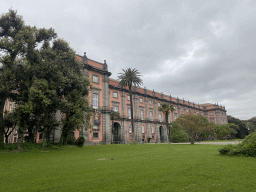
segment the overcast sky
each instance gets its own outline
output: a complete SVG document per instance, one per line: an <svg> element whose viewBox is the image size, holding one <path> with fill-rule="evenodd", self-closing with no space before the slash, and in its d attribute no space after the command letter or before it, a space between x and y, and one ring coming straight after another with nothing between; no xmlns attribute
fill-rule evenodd
<svg viewBox="0 0 256 192"><path fill-rule="evenodd" d="M125 1L117 0L95 0L89 1L83 0L79 1L51 0L33 1L25 0L21 1L9 0L1 0L0 14L8 12L9 7L17 11L24 18L25 24L42 28L53 28L60 38L65 39L76 52L80 55L87 51L87 57L102 63L106 59L111 73L111 78L117 79L118 73L129 67L138 69L142 73L143 87L197 103L218 103L226 107L227 114L243 120L256 116L256 35L256 0L250 0L200 0L165 0L129 0Z"/></svg>

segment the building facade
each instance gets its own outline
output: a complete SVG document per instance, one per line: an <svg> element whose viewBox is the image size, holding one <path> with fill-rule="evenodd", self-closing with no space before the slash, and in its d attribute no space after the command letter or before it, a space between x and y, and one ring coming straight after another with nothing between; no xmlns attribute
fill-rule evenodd
<svg viewBox="0 0 256 192"><path fill-rule="evenodd" d="M91 88L88 95L90 105L93 110L93 115L91 119L92 128L83 131L75 130L74 133L74 137L78 138L81 133L85 138L86 144L99 144L122 143L128 143L132 142L131 111L129 90L124 88L122 90L118 85L118 81L110 78L111 74L108 70L108 66L106 62L102 63L87 58L86 54L83 56L76 55L77 60L83 64L83 73L91 80ZM177 110L169 114L168 118L170 125L180 116L190 111L202 114L212 122L216 124L227 124L227 119L225 107L215 104L196 104L192 102L166 95L162 93L158 93L153 90L147 90L146 88L132 87L133 97L134 122L135 140L138 142L144 141L157 142L167 142L168 140L164 114L157 109L160 107L161 103L168 103L173 105ZM61 126L53 131L50 138L54 142L59 142L61 134ZM118 112L121 117L121 121L111 121L110 114L112 110ZM15 107L15 104L7 100L5 110L10 111ZM15 143L17 140L17 131L14 131L9 138L11 143ZM43 137L43 133L36 133L36 142L42 142ZM59 120L63 117L60 113L56 115Z"/></svg>
<svg viewBox="0 0 256 192"><path fill-rule="evenodd" d="M132 140L130 99L128 89L122 89L118 86L119 82L116 80L110 78L111 74L108 70L107 62L101 63L87 58L86 54L82 56L77 55L77 60L83 63L83 72L91 81L91 89L89 93L89 99L91 107L94 109L94 114L92 118L92 128L84 132L84 136L87 144L99 144L122 143L130 143ZM164 114L157 109L163 103L168 103L174 105L177 110L169 114L168 118L171 126L173 121L180 116L190 111L202 114L212 122L216 124L227 124L227 119L225 107L215 104L196 104L193 102L186 101L183 99L175 98L170 95L161 94L145 88L133 87L133 101L135 140L138 142L145 141L156 142L167 142L168 138ZM111 110L121 113L120 114L122 120L111 122L110 115Z"/></svg>

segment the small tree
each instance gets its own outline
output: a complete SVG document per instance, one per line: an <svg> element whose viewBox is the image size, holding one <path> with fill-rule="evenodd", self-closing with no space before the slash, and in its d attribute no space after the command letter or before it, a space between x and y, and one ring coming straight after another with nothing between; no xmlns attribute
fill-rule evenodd
<svg viewBox="0 0 256 192"><path fill-rule="evenodd" d="M172 134L170 136L173 143L188 142L189 140L188 134L178 126L177 122L173 122L172 128L170 133Z"/></svg>
<svg viewBox="0 0 256 192"><path fill-rule="evenodd" d="M180 116L180 117L176 119L176 121L181 128L186 131L189 137L191 144L195 144L194 143L198 137L202 134L206 135L209 134L213 134L213 128L214 128L213 124L210 123L207 118L206 118L199 113L196 115L191 112L188 113L188 114Z"/></svg>
<svg viewBox="0 0 256 192"><path fill-rule="evenodd" d="M130 96L130 100L131 116L132 134L133 142L135 142L134 126L133 121L133 107L132 90L132 86L138 86L142 84L142 79L139 77L141 76L137 69L127 68L129 69L124 70L123 68L123 73L118 73L121 75L117 77L120 79L119 86L122 88L126 88L124 87L128 86Z"/></svg>
<svg viewBox="0 0 256 192"><path fill-rule="evenodd" d="M170 137L171 139L170 135L170 131L168 117L170 112L172 112L176 110L174 106L171 104L171 105L167 103L162 103L160 107L157 109L162 112L163 112L165 116L166 126L167 132L169 143L169 148L170 146Z"/></svg>

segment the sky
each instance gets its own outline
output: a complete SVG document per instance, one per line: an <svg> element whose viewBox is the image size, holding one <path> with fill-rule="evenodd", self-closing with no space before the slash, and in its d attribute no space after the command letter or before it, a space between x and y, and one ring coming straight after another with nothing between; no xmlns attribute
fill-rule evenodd
<svg viewBox="0 0 256 192"><path fill-rule="evenodd" d="M26 25L35 26L39 28L53 28L60 38L65 39L77 54L83 55L85 51L88 58L100 62L107 61L109 71L113 73L110 78L117 79L122 69L135 68L142 74L143 86L148 89L197 103L217 103L225 107L228 115L244 120L256 116L256 36L256 0L248 0L168 0L79 0L54 0L35 1L25 0L21 1L9 0L1 0L0 14L5 13L11 8L17 11L18 15L22 15Z"/></svg>

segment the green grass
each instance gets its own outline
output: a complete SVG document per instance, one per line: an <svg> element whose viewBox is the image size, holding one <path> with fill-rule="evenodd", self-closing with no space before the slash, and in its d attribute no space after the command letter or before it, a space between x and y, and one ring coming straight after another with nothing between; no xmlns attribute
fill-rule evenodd
<svg viewBox="0 0 256 192"><path fill-rule="evenodd" d="M220 146L212 145L171 145L170 148L166 145L115 145L87 146L80 148L73 146L60 150L49 150L18 153L4 152L0 152L0 191L8 192L9 191L95 191L187 191L201 191L205 192L210 191L256 191L256 185L255 181L256 177L256 159L249 157L236 157L220 156L218 152ZM110 159L114 157L114 161Z"/></svg>

